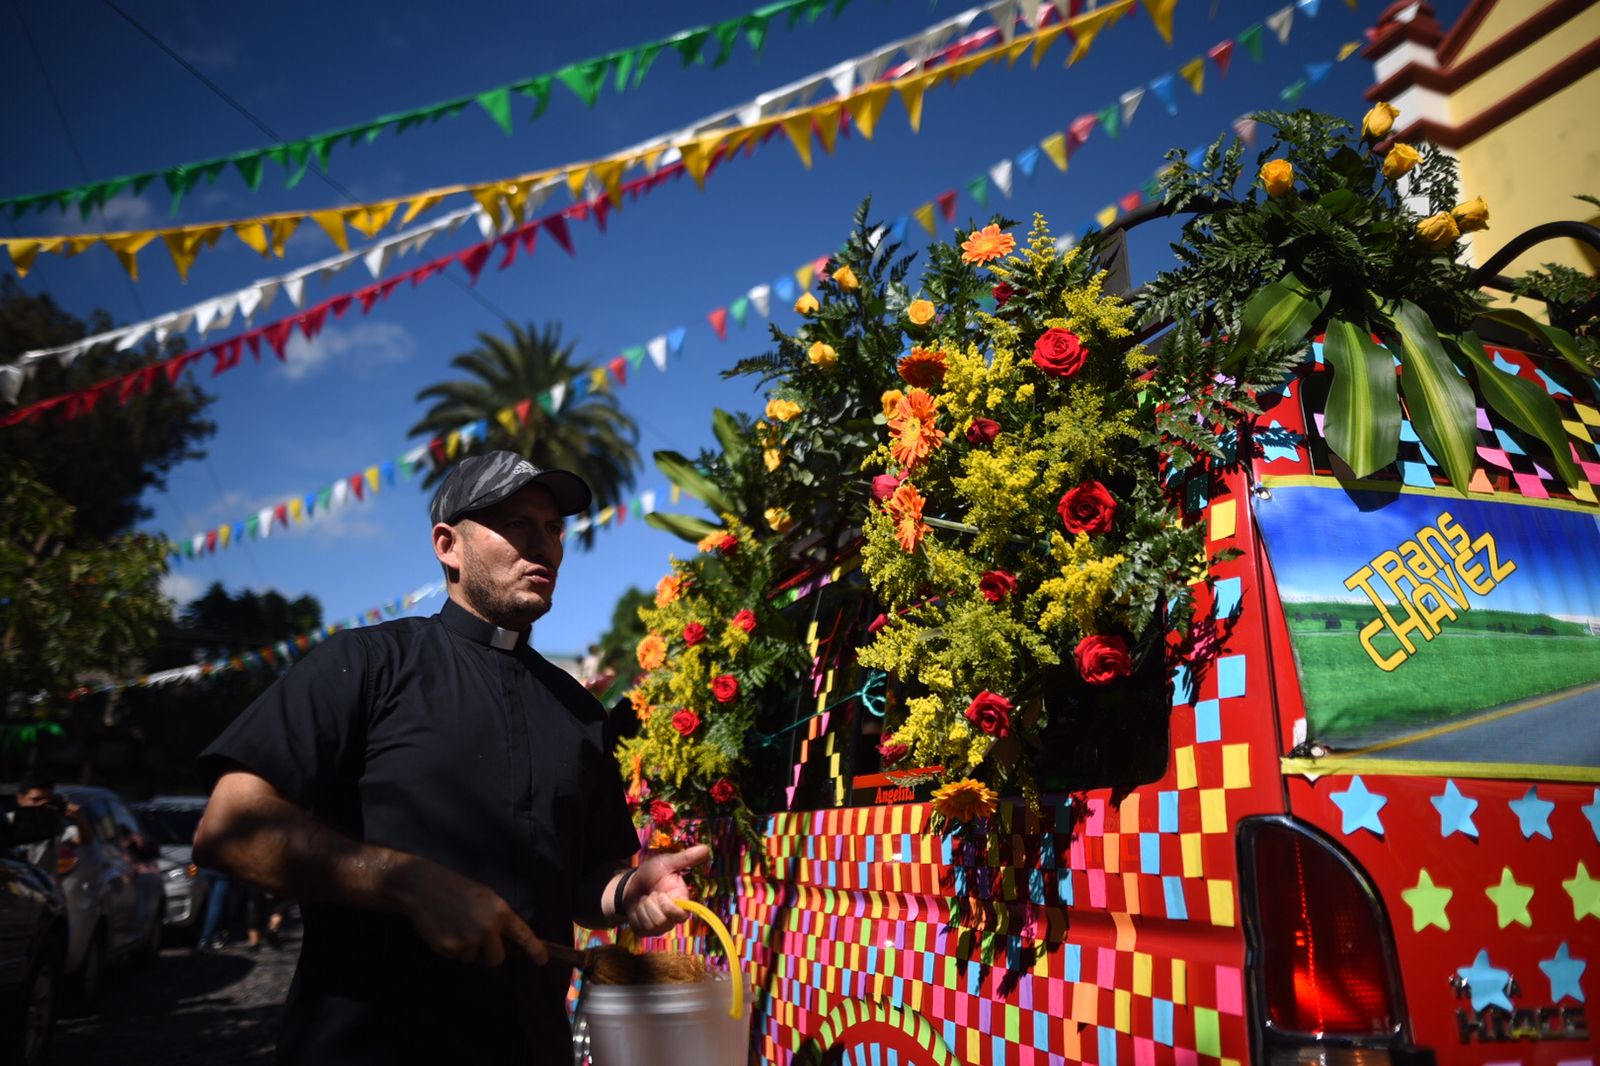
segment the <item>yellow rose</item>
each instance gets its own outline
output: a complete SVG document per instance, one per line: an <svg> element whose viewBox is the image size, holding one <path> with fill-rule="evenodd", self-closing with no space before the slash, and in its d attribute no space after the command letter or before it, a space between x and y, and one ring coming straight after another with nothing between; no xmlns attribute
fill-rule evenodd
<svg viewBox="0 0 1600 1066"><path fill-rule="evenodd" d="M766 470L770 472L774 471L781 465L782 457L782 453L780 449L776 448L767 448L763 450L763 459Z"/></svg>
<svg viewBox="0 0 1600 1066"><path fill-rule="evenodd" d="M1390 132L1399 113L1398 109L1386 102L1377 102L1363 118L1362 131L1363 138L1379 141Z"/></svg>
<svg viewBox="0 0 1600 1066"><path fill-rule="evenodd" d="M773 531L781 534L794 526L796 520L783 508L769 508L764 511L764 517L768 525Z"/></svg>
<svg viewBox="0 0 1600 1066"><path fill-rule="evenodd" d="M882 407L885 418L890 418L894 417L897 407L904 394L900 389L890 389L881 394Z"/></svg>
<svg viewBox="0 0 1600 1066"><path fill-rule="evenodd" d="M820 306L815 296L808 291L797 300L794 306L795 312L808 316L816 313Z"/></svg>
<svg viewBox="0 0 1600 1066"><path fill-rule="evenodd" d="M1431 247L1437 249L1442 249L1457 239L1460 233L1457 223L1449 212L1440 212L1420 221L1417 228L1423 241Z"/></svg>
<svg viewBox="0 0 1600 1066"><path fill-rule="evenodd" d="M1489 212L1486 203L1481 196L1457 205L1451 212L1460 232L1467 233L1488 229Z"/></svg>
<svg viewBox="0 0 1600 1066"><path fill-rule="evenodd" d="M1397 179L1412 170L1420 160L1420 154L1412 146L1402 143L1396 143L1385 156L1382 166L1382 171L1385 177L1391 180Z"/></svg>
<svg viewBox="0 0 1600 1066"><path fill-rule="evenodd" d="M812 344L808 352L809 362L825 370L832 370L839 359L836 350L831 346L823 342L819 341Z"/></svg>
<svg viewBox="0 0 1600 1066"><path fill-rule="evenodd" d="M1293 165L1285 159L1274 159L1264 164L1260 171L1260 177L1269 196L1278 197L1292 190L1295 178Z"/></svg>
<svg viewBox="0 0 1600 1066"><path fill-rule="evenodd" d="M800 405L790 400L774 398L770 400L766 406L765 413L767 417L780 422L787 422L797 416L802 410Z"/></svg>
<svg viewBox="0 0 1600 1066"><path fill-rule="evenodd" d="M844 291L853 291L859 287L859 281L849 266L845 265L836 270L831 276L833 281Z"/></svg>
<svg viewBox="0 0 1600 1066"><path fill-rule="evenodd" d="M925 325L933 319L936 310L932 302L925 299L916 299L911 302L906 311L907 318L915 325L920 326Z"/></svg>

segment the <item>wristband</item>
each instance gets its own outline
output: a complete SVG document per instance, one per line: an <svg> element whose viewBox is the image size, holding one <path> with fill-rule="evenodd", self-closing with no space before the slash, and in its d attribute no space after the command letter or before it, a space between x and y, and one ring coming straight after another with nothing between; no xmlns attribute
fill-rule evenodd
<svg viewBox="0 0 1600 1066"><path fill-rule="evenodd" d="M613 916L619 924L624 924L627 920L624 909L624 898L627 887L634 874L638 872L638 867L630 867L621 874L613 891Z"/></svg>

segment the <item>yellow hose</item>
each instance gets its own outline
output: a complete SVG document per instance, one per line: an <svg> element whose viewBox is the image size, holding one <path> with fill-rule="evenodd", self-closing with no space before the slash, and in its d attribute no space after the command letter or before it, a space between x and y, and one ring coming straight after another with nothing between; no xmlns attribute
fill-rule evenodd
<svg viewBox="0 0 1600 1066"><path fill-rule="evenodd" d="M743 976L734 942L727 928L714 912L702 904L691 899L680 899L673 902L679 907L702 919L721 942L729 962L732 985L730 1016L736 1020L742 1019L743 997Z"/></svg>

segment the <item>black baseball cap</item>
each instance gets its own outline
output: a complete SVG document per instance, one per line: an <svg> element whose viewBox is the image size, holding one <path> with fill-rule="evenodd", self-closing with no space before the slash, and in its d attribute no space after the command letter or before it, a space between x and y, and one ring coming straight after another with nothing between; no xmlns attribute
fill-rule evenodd
<svg viewBox="0 0 1600 1066"><path fill-rule="evenodd" d="M466 514L495 505L530 484L539 484L550 492L561 515L574 515L588 510L593 499L590 487L579 475L564 469L543 470L516 452L498 450L462 459L448 474L436 492L430 506L430 516L434 524L455 522Z"/></svg>

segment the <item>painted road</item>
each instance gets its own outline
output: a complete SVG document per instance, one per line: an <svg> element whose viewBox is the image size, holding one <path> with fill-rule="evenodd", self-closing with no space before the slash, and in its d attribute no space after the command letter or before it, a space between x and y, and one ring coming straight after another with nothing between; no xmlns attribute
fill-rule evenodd
<svg viewBox="0 0 1600 1066"><path fill-rule="evenodd" d="M1363 757L1450 762L1461 761L1592 767L1600 766L1600 682L1511 704L1458 723L1426 729L1408 739L1396 739L1382 745L1382 749L1359 752Z"/></svg>

